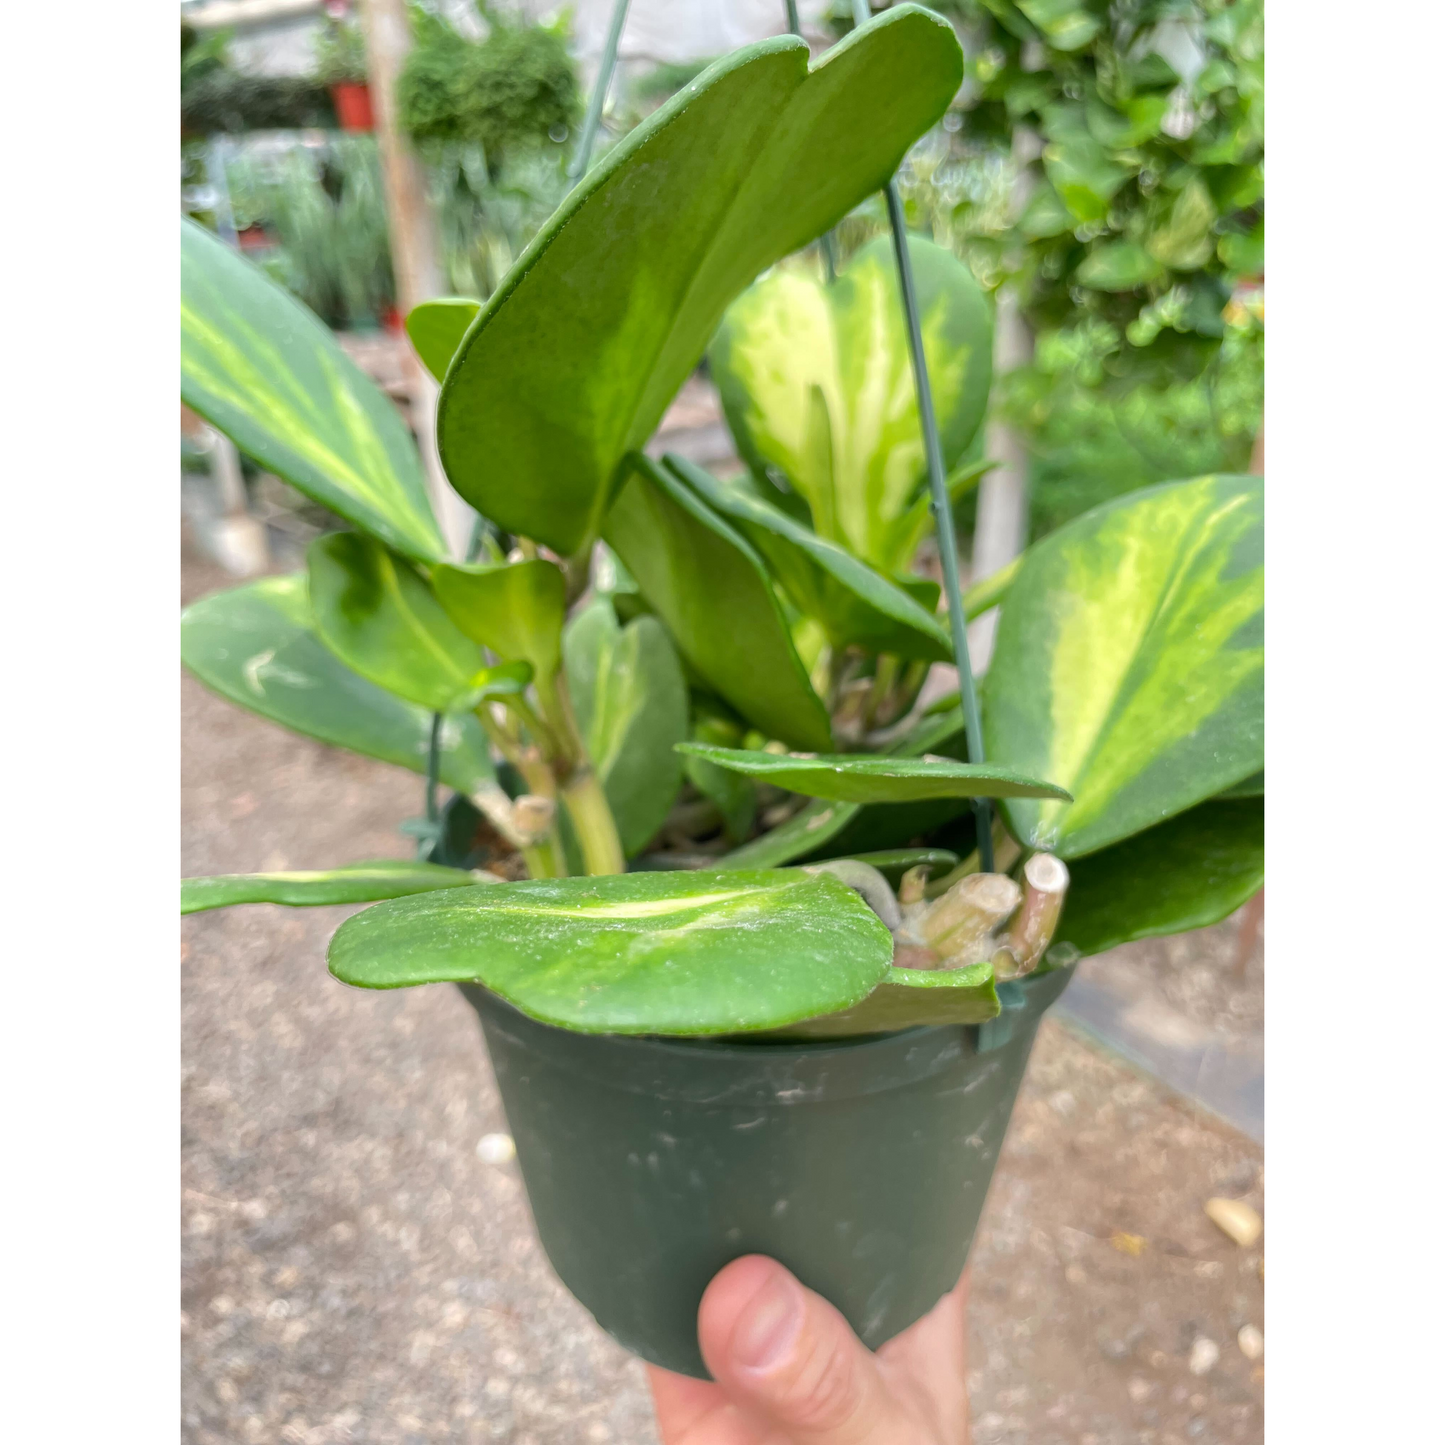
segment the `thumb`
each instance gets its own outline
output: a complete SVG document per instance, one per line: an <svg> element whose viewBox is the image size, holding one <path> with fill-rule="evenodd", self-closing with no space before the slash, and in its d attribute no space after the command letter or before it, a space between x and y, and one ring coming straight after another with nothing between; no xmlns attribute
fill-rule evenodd
<svg viewBox="0 0 1445 1445"><path fill-rule="evenodd" d="M832 1305L804 1287L776 1261L757 1255L737 1259L721 1270L706 1289L699 1310L699 1342L707 1366L724 1393L759 1424L805 1445L894 1445L900 1423L889 1408L887 1391L876 1361Z"/></svg>

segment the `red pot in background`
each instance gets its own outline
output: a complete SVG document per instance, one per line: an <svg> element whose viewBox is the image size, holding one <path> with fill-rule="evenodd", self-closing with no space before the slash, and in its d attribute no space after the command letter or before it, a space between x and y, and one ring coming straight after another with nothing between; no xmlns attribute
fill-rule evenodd
<svg viewBox="0 0 1445 1445"><path fill-rule="evenodd" d="M352 132L371 132L375 127L369 86L364 82L344 82L331 85L330 90L341 129Z"/></svg>

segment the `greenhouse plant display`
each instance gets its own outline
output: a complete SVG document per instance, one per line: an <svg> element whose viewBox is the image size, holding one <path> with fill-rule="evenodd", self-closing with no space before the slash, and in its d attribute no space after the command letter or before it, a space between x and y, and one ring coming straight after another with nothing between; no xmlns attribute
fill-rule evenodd
<svg viewBox="0 0 1445 1445"><path fill-rule="evenodd" d="M335 932L327 962L338 980L367 989L457 982L480 1015L540 1235L561 1278L616 1338L656 1364L700 1376L696 1304L715 1270L741 1253L770 1253L835 1302L873 1347L928 1311L961 1271L1036 1026L1083 954L1219 920L1262 882L1262 491L1257 478L1206 476L1129 495L1076 519L942 613L938 583L911 570L929 519L929 479L958 495L982 472L975 444L989 388L990 314L967 268L924 241L858 253L830 285L798 254L880 187L958 91L963 58L949 26L906 4L876 17L815 63L792 36L750 45L712 65L609 152L564 201L485 305L442 298L407 318L416 351L442 381L436 440L450 482L480 515L472 557L449 558L426 499L421 462L399 416L306 310L198 226L183 221L183 398L238 446L350 525L313 543L304 575L267 578L193 604L181 621L185 664L217 693L304 734L430 775L422 858L185 881L184 912L242 903L372 903ZM707 353L749 474L729 481L646 447L665 409ZM1003 610L978 719L966 666L959 699L919 700L929 667L953 659L963 614ZM897 301L903 277L916 302L916 345ZM934 391L915 391L914 351L926 356Z"/></svg>

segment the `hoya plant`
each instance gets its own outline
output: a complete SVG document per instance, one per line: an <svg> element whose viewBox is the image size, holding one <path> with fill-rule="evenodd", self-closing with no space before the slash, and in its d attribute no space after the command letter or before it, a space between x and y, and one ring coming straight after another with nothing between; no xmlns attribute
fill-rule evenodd
<svg viewBox="0 0 1445 1445"><path fill-rule="evenodd" d="M565 200L485 304L442 298L407 318L416 351L441 381L436 440L449 482L479 515L470 556L447 556L414 444L395 410L304 308L201 228L183 221L183 398L260 464L332 510L348 528L318 539L301 574L257 581L197 602L182 617L183 661L207 686L284 727L428 775L419 860L318 861L319 871L186 880L182 905L375 903L342 923L328 952L331 972L353 986L477 983L540 1022L598 1034L845 1037L997 1016L1013 982L1127 941L1218 921L1262 882L1262 493L1257 478L1207 476L1132 494L1075 520L964 597L962 612L1003 609L975 737L967 736L968 696L919 703L928 669L955 656L938 582L917 570L931 522L929 452L893 253L867 247L833 277L804 250L890 178L909 146L945 113L963 77L958 41L938 16L904 4L862 26L815 64L792 36L761 42L721 59L612 149ZM990 312L965 266L916 238L906 249L948 487L956 496L980 475L977 438L989 391ZM746 472L727 479L647 448L668 404L707 356Z"/></svg>

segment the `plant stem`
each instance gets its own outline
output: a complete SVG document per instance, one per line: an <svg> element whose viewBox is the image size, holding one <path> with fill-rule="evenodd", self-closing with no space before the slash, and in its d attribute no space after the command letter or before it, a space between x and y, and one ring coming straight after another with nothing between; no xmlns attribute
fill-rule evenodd
<svg viewBox="0 0 1445 1445"><path fill-rule="evenodd" d="M600 781L589 763L582 763L561 786L561 798L568 810L582 854L585 872L590 876L617 874L627 871L625 859L613 817Z"/></svg>
<svg viewBox="0 0 1445 1445"><path fill-rule="evenodd" d="M568 169L568 178L574 187L586 172L615 66L618 47L630 0L615 0L612 16L598 74L590 100L577 150Z"/></svg>

